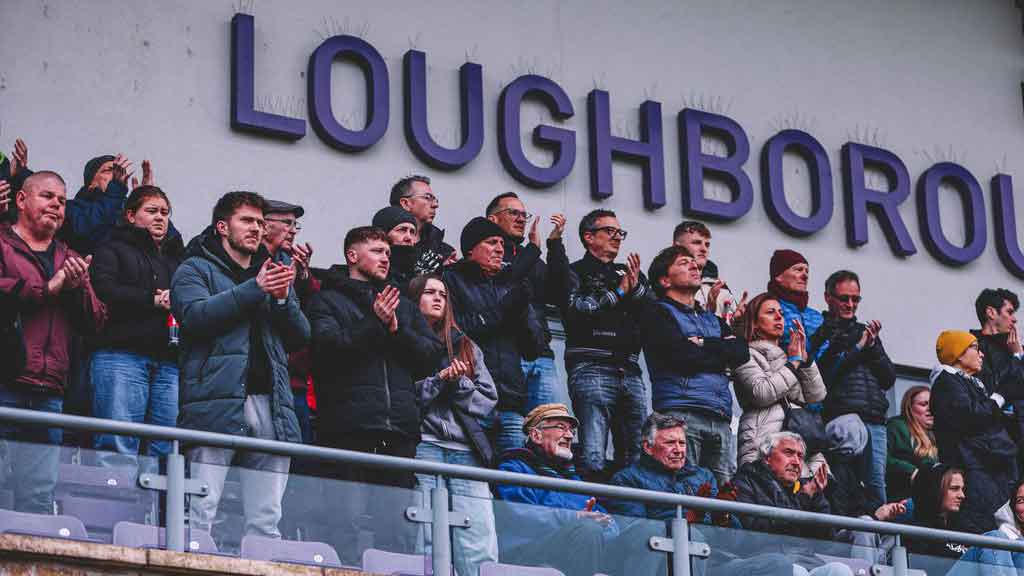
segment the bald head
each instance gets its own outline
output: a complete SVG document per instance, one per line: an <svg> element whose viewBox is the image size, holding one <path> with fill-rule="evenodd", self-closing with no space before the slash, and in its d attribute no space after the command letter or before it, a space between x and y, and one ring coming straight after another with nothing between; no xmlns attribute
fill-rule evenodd
<svg viewBox="0 0 1024 576"><path fill-rule="evenodd" d="M66 197L66 188L64 180L57 173L50 171L39 171L27 178L17 196L16 201L18 209L18 226L39 240L51 238L62 225L64 220Z"/></svg>

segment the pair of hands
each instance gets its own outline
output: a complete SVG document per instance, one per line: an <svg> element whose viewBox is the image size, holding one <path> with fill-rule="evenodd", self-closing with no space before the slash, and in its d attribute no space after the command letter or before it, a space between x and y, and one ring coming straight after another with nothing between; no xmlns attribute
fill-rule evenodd
<svg viewBox="0 0 1024 576"><path fill-rule="evenodd" d="M461 377L470 375L470 366L465 362L456 358L452 360L452 364L445 368L438 373L438 377L447 381L458 381Z"/></svg>
<svg viewBox="0 0 1024 576"><path fill-rule="evenodd" d="M553 229L549 235L549 239L560 239L563 235L567 220L563 214L559 213L550 217L550 221L553 225ZM540 218L539 216L534 219L532 224L528 233L528 242L540 248L538 226Z"/></svg>
<svg viewBox="0 0 1024 576"><path fill-rule="evenodd" d="M170 299L170 289L164 290L157 289L154 294L154 305L158 308L162 308L166 310L170 310L171 306Z"/></svg>
<svg viewBox="0 0 1024 576"><path fill-rule="evenodd" d="M290 287L295 277L295 266L279 264L269 259L264 262L259 271L256 278L257 284L261 290L278 300L282 300L287 298Z"/></svg>
<svg viewBox="0 0 1024 576"><path fill-rule="evenodd" d="M801 363L807 361L808 355L806 344L807 336L800 320L794 317L793 326L791 332L790 341L787 348L787 355L790 357L797 357L801 359Z"/></svg>
<svg viewBox="0 0 1024 576"><path fill-rule="evenodd" d="M626 264L627 268L625 273L620 281L619 288L623 294L629 295L635 290L640 280L640 259L638 254L634 253L630 253L627 258Z"/></svg>
<svg viewBox="0 0 1024 576"><path fill-rule="evenodd" d="M382 290L376 297L373 304L373 312L392 334L396 333L398 329L398 321L396 312L400 302L400 293L398 289L393 286L389 285Z"/></svg>
<svg viewBox="0 0 1024 576"><path fill-rule="evenodd" d="M4 175L5 179L0 182L0 213L7 211L12 200L13 200L10 193L11 189L9 182L20 171L28 166L28 150L27 146L21 138L16 140L15 147L10 159L10 175Z"/></svg>
<svg viewBox="0 0 1024 576"><path fill-rule="evenodd" d="M597 501L595 497L591 497L586 503L583 510L577 511L576 515L578 519L588 519L597 522L603 526L607 526L612 521L612 517L610 515L600 512L593 511Z"/></svg>
<svg viewBox="0 0 1024 576"><path fill-rule="evenodd" d="M800 491L811 498L820 492L824 492L828 484L828 477L829 469L827 463L823 463L811 479L806 483L801 485Z"/></svg>
<svg viewBox="0 0 1024 576"><path fill-rule="evenodd" d="M882 327L881 323L876 320L871 320L867 325L857 345L858 348L863 350L872 347L877 341L879 332L881 331Z"/></svg>
<svg viewBox="0 0 1024 576"><path fill-rule="evenodd" d="M291 255L298 277L304 280L309 277L309 266L314 249L308 242L304 244L293 243L291 253Z"/></svg>
<svg viewBox="0 0 1024 576"><path fill-rule="evenodd" d="M63 291L69 291L78 289L88 282L88 269L92 260L92 255L83 258L76 256L71 256L67 258L49 281L46 288L49 294L55 295Z"/></svg>

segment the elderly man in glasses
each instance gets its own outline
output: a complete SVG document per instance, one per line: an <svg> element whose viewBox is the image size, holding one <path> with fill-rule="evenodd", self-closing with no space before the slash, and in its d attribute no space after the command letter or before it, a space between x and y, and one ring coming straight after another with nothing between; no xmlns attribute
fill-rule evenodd
<svg viewBox="0 0 1024 576"><path fill-rule="evenodd" d="M581 419L579 467L584 479L604 482L618 469L633 463L640 454L640 436L646 410L644 386L638 361L641 348L639 314L650 293L646 279L640 270L640 257L632 252L623 263L615 262L627 233L621 227L614 211L599 209L586 214L579 224L579 236L586 251L583 258L569 265L563 253L549 252L549 273L564 290L560 300L566 336L565 363L568 374L568 386L575 413ZM605 456L609 428L613 434L615 453L614 466L608 466Z"/></svg>
<svg viewBox="0 0 1024 576"><path fill-rule="evenodd" d="M619 533L616 524L594 498L587 495L510 485L496 485L494 489L497 497L507 503L495 509L503 518L504 529L501 540L503 562L524 565L544 565L553 567L568 575L592 575L600 572L605 546ZM551 403L538 406L527 415L522 428L528 437L525 447L505 452L499 470L571 480L580 480L574 469L571 445L579 423L564 404Z"/></svg>
<svg viewBox="0 0 1024 576"><path fill-rule="evenodd" d="M524 349L521 365L528 392L526 410L555 400L559 378L554 360L554 353L550 347L551 335L546 319L546 305L559 305L560 294L565 294L556 277L548 276L546 263L540 257L539 237L537 229L539 218L530 223L533 217L515 192L505 192L495 197L486 207L486 217L503 230L504 264L503 273L513 277L525 278L530 286L530 306L534 309L536 322L530 329L528 344ZM565 249L561 238L565 223L564 215L557 214L551 217L553 229L547 241L549 257L565 260ZM520 447L524 438L519 438L514 447ZM527 228L529 224L529 233L527 242Z"/></svg>
<svg viewBox="0 0 1024 576"><path fill-rule="evenodd" d="M895 383L895 369L882 344L879 334L883 325L875 319L865 324L858 322L856 316L861 297L861 289L857 274L847 270L841 270L830 275L825 284L825 298L828 308L824 315L824 322L814 337L822 343L816 347L823 352L817 361L827 388L827 394L824 404L826 420L832 420L845 414L857 414L866 426L870 436L868 448L863 451L860 478L867 490L868 508L873 509L887 502L886 485L887 436L886 419L889 406L886 393Z"/></svg>
<svg viewBox="0 0 1024 576"><path fill-rule="evenodd" d="M445 232L433 224L439 208L439 200L431 188L431 178L421 175L411 175L401 179L393 185L390 194L390 206L401 208L413 215L417 222L417 266L419 273L432 273L438 271L442 265L453 264L457 257L455 248L444 242Z"/></svg>

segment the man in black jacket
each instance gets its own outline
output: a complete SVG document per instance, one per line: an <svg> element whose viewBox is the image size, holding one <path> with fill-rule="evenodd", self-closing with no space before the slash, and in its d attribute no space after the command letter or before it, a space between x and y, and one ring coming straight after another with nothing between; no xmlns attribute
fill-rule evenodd
<svg viewBox="0 0 1024 576"><path fill-rule="evenodd" d="M443 278L449 290L449 300L459 326L483 351L487 366L498 388L497 418L494 444L496 453L523 447L525 439L522 427L528 401L528 393L522 369L523 359L542 337L538 320L530 303L530 282L513 274L503 273L504 251L504 232L497 224L483 217L474 217L463 229L460 240L464 259L444 271ZM523 269L530 269L532 262L522 262ZM540 252L531 252L536 259Z"/></svg>
<svg viewBox="0 0 1024 576"><path fill-rule="evenodd" d="M889 404L885 394L895 383L895 369L883 346L879 334L882 324L874 319L865 325L856 321L856 312L862 298L858 275L845 269L831 274L825 285L825 297L828 307L823 324L813 338L823 343L812 346L823 351L818 362L828 393L824 403L826 420L832 420L845 414L858 414L869 433L869 443L862 455L862 463L858 476L867 489L867 507L872 510L887 502L885 483L887 452L886 418Z"/></svg>
<svg viewBox="0 0 1024 576"><path fill-rule="evenodd" d="M975 303L975 311L982 329L970 331L978 340L979 348L984 356L982 370L975 376L983 382L990 393L994 392L1003 393L1006 387L1024 388L1024 352L1017 329L1016 311L1019 307L1019 297L1011 290L986 288L978 296ZM1008 431L1020 446L1024 437L1024 403L1015 403L1011 403L1012 417L1008 418Z"/></svg>
<svg viewBox="0 0 1024 576"><path fill-rule="evenodd" d="M534 221L529 233L529 240L526 244L526 227L532 215L527 212L521 199L513 192L506 192L495 197L486 207L486 217L500 227L504 233L504 253L505 273L523 275L530 284L532 305L544 338L537 343L539 349L524 358L522 365L528 392L527 411L537 406L556 401L556 389L559 379L554 360L554 354L550 346L551 335L546 320L546 305L560 305L560 295L565 293L555 277L548 277L546 263L541 259L537 228L539 218ZM556 226L547 242L549 254L560 250L563 255L565 250L560 236L565 224L564 216L557 214L551 218ZM523 262L532 262L526 270L520 270Z"/></svg>
<svg viewBox="0 0 1024 576"><path fill-rule="evenodd" d="M549 274L554 278L563 277L564 294L560 299L566 334L565 362L574 412L581 421L578 464L581 475L588 480L607 480L615 470L608 469L605 458L608 429L612 431L615 448L615 469L624 467L636 460L640 453L641 431L645 416L645 390L638 361L641 347L640 340L639 314L650 292L637 255L630 254L625 264L615 262L626 234L613 211L599 209L589 212L579 223L579 236L587 251L581 259L569 265L564 250L549 250Z"/></svg>
<svg viewBox="0 0 1024 576"><path fill-rule="evenodd" d="M822 467L818 475L801 486L799 478L806 448L801 436L791 432L778 432L770 435L760 447L761 458L741 466L732 481L739 502L810 512L830 513L830 506L824 494L828 481L826 468ZM794 565L793 574L809 573L814 576L826 576L853 575L849 567L838 563L826 563L815 555L815 550L822 550L823 542L814 543L785 538L751 537L749 546L735 547L755 554L782 553L789 557ZM830 528L795 523L782 519L741 516L740 521L745 529L797 537L831 540L835 532Z"/></svg>
<svg viewBox="0 0 1024 576"><path fill-rule="evenodd" d="M317 386L319 418L318 443L331 447L392 456L415 458L421 423L414 382L430 374L444 351L442 343L433 333L415 304L404 298L394 286L387 285L390 249L385 232L375 227L357 227L347 233L344 246L347 269L335 265L324 276L321 291L312 297L308 310L313 332L313 373ZM396 529L396 522L402 518L402 509L407 503L393 490L381 489L366 495L356 484L357 495L341 495L330 499L343 521L338 522L334 540L347 563L357 562L357 535L352 519L362 516L369 502L371 514L380 527L375 545L380 548L385 539L392 544L383 548L393 551L410 551L413 531ZM412 473L344 467L335 470L335 476L357 483L372 483L411 489L415 482Z"/></svg>

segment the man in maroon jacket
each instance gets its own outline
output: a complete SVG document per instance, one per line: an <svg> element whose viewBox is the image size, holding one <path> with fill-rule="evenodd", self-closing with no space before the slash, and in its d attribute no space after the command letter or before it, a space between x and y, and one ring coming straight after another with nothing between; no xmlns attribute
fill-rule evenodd
<svg viewBox="0 0 1024 576"><path fill-rule="evenodd" d="M64 388L69 368L69 338L74 330L93 335L101 328L106 316L105 306L95 295L87 272L91 257L82 258L55 236L65 219L66 187L62 178L54 172L40 171L26 179L16 198L18 217L14 224L0 224L0 301L6 318L14 318L19 322L24 350L23 363L12 357L19 371L7 374L0 383L0 406L62 413ZM42 448L38 445L60 445L62 430L23 426L0 422L0 438L10 441L0 451L0 470L12 470L7 482L13 493L17 510L41 513L53 513L52 494L57 479L59 448ZM19 355L21 350L4 350L4 354Z"/></svg>

